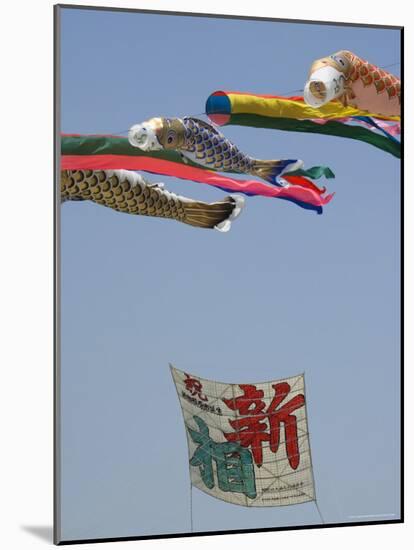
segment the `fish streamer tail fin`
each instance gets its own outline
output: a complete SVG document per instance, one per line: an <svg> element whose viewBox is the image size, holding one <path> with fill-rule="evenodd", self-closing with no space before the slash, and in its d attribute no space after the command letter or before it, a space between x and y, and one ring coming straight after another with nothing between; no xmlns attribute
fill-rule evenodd
<svg viewBox="0 0 414 550"><path fill-rule="evenodd" d="M255 160L253 163L251 174L260 178L274 185L281 185L278 178L285 173L294 171L303 168L303 160L284 159L282 160Z"/></svg>
<svg viewBox="0 0 414 550"><path fill-rule="evenodd" d="M203 228L214 228L221 232L226 232L230 230L232 221L239 216L244 206L244 197L237 195L231 195L226 197L221 201L211 203L207 203L190 199L182 199L184 211L184 216L182 220L184 223Z"/></svg>

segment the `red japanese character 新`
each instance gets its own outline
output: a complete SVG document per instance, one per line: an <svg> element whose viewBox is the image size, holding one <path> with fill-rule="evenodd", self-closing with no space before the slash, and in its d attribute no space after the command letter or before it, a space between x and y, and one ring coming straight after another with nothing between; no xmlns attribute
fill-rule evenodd
<svg viewBox="0 0 414 550"><path fill-rule="evenodd" d="M275 394L268 408L264 411L266 404L263 400L264 394L263 390L258 390L255 385L243 384L239 385L244 394L233 399L222 398L223 402L232 410L238 411L244 417L229 421L230 425L237 431L230 433L223 433L228 441L237 441L243 447L251 446L254 460L259 468L263 463L263 455L262 442L269 441L270 450L275 453L279 449L281 424L284 423L286 452L291 469L297 469L300 459L299 452L297 426L297 419L293 412L304 405L305 400L303 394L298 394L278 409L283 400L287 397L291 389L287 382L272 385Z"/></svg>

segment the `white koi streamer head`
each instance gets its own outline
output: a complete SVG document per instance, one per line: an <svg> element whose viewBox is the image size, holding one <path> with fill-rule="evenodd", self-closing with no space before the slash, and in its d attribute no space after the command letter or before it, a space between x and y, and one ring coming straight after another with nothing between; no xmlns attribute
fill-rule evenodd
<svg viewBox="0 0 414 550"><path fill-rule="evenodd" d="M313 107L319 107L343 95L345 91L345 76L334 68L330 66L326 66L319 69L312 73L309 80L306 82L304 90L304 99L307 104Z"/></svg>
<svg viewBox="0 0 414 550"><path fill-rule="evenodd" d="M304 92L304 98L306 103L313 107L319 107L331 101L340 97L345 93L346 83L352 68L352 65L349 52L343 50L327 57L318 60L313 63L311 67L309 78L305 85Z"/></svg>
<svg viewBox="0 0 414 550"><path fill-rule="evenodd" d="M136 124L131 127L128 133L128 137L129 143L133 146L145 151L151 151L162 150L163 148L159 141L157 137L156 128L152 120L140 124Z"/></svg>

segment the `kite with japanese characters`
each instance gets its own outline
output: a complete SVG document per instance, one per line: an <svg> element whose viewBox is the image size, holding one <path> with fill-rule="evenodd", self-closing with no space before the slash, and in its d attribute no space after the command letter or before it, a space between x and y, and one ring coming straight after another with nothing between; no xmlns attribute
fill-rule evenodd
<svg viewBox="0 0 414 550"><path fill-rule="evenodd" d="M306 412L304 381L303 375L264 383L228 384L204 379L171 366L172 374L182 409L188 444L190 477L193 486L212 496L231 503L249 507L258 507L292 505L315 500L315 493Z"/></svg>

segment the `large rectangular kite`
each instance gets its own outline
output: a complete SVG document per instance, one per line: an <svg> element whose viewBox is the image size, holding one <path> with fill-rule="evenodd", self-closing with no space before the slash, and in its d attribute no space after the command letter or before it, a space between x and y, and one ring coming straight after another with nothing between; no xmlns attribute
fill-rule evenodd
<svg viewBox="0 0 414 550"><path fill-rule="evenodd" d="M254 384L229 384L207 380L171 367L172 375L175 383L183 414L188 444L191 484L212 496L231 503L246 506L279 506L296 504L315 500L315 494L305 401L304 376L300 375L286 379Z"/></svg>

